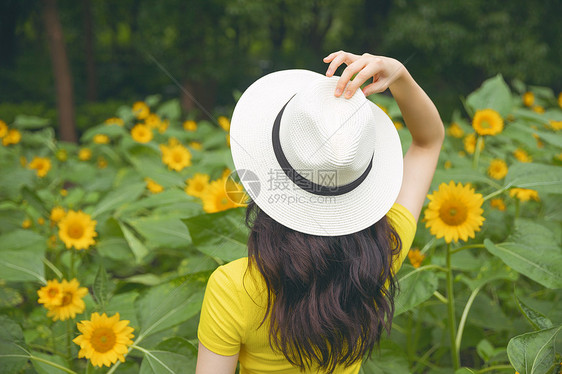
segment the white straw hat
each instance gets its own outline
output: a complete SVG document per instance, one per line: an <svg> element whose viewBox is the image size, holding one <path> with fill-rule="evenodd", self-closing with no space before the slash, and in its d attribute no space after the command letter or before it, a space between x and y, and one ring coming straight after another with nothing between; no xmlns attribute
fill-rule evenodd
<svg viewBox="0 0 562 374"><path fill-rule="evenodd" d="M328 77L311 71L295 69L271 73L254 82L243 94L236 105L231 121L230 140L233 161L239 178L248 194L265 213L284 226L303 233L321 236L334 236L350 234L365 229L378 221L390 210L398 195L402 183L403 161L400 139L391 119L378 107L366 98L359 88L351 99L333 96L338 77Z"/></svg>

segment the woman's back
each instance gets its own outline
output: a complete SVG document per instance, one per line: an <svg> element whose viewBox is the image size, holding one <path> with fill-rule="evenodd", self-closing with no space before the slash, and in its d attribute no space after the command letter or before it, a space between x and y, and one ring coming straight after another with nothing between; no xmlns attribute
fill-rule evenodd
<svg viewBox="0 0 562 374"><path fill-rule="evenodd" d="M267 297L266 288L263 278L254 266L248 270L248 256L218 267L209 279L202 308L198 334L199 341L210 350L218 354L227 356L239 353L239 360L241 364L241 374L266 373L302 373L289 362L282 353L274 353L269 344L269 318L260 326L267 307ZM391 224L396 230L402 242L402 251L394 263L394 270L398 271L411 245L416 229L416 222L411 213L400 204L395 204L387 215ZM347 368L340 367L333 373L342 374L356 374L362 365L360 361ZM310 373L318 373L316 369Z"/></svg>

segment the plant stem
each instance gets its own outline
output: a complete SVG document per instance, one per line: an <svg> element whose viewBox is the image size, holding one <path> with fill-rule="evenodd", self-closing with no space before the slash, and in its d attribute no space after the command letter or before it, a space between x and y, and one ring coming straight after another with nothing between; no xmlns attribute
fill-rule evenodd
<svg viewBox="0 0 562 374"><path fill-rule="evenodd" d="M75 254L76 250L71 250L71 254L70 271L70 277L71 279L75 277Z"/></svg>
<svg viewBox="0 0 562 374"><path fill-rule="evenodd" d="M31 355L5 354L0 354L0 357L6 358L7 357L12 357L25 358L43 363L56 368L70 374L79 374L74 371L51 361L35 356Z"/></svg>
<svg viewBox="0 0 562 374"><path fill-rule="evenodd" d="M460 358L457 352L456 341L455 313L454 306L453 279L453 275L451 265L451 247L450 243L447 244L446 261L446 266L447 270L448 270L446 274L448 307L448 320L449 330L451 349L451 354L453 366L455 370L459 369L460 365Z"/></svg>
<svg viewBox="0 0 562 374"><path fill-rule="evenodd" d="M442 294L437 291L436 290L433 294L436 298L445 304L448 304L448 300Z"/></svg>
<svg viewBox="0 0 562 374"><path fill-rule="evenodd" d="M479 158L480 154L480 149L482 145L483 139L483 137L479 135L477 139L477 141L475 147L473 162L473 169L477 169L478 167Z"/></svg>
<svg viewBox="0 0 562 374"><path fill-rule="evenodd" d="M67 355L69 360L71 360L72 359L71 354L71 343L72 325L71 327L72 320L68 319L70 320L67 320L67 337L66 341L67 347Z"/></svg>
<svg viewBox="0 0 562 374"><path fill-rule="evenodd" d="M459 323L457 335L456 340L456 348L457 350L456 355L459 356L460 354L460 347L464 328L469 311L474 300L481 288L481 286L473 290L466 304L462 314L461 319Z"/></svg>

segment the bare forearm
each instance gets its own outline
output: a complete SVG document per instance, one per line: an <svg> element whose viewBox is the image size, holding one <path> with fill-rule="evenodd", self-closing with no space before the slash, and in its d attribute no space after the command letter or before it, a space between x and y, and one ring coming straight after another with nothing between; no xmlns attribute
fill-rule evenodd
<svg viewBox="0 0 562 374"><path fill-rule="evenodd" d="M389 88L399 106L404 120L412 136L413 144L422 148L441 147L444 137L444 129L442 121L436 108L431 100L423 90L415 81L406 69L402 68L403 69L399 72L400 76Z"/></svg>

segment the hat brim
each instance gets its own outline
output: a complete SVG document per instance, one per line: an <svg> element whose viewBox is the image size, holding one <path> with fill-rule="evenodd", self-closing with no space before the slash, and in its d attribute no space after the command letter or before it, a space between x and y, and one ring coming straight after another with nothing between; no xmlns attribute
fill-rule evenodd
<svg viewBox="0 0 562 374"><path fill-rule="evenodd" d="M261 209L272 218L283 225L297 231L312 235L325 236L334 236L345 235L360 231L376 223L390 210L398 195L402 183L403 167L403 157L399 136L390 118L377 106L369 101L375 120L376 135L373 141L375 150L372 168L363 182L353 190L344 194L335 196L321 196L301 189L284 173L275 156L272 143L272 128L276 117L281 109L294 94L323 75L308 70L292 69L271 73L254 82L241 96L236 106L231 120L230 135L230 142L233 161L241 182L250 196Z"/></svg>

